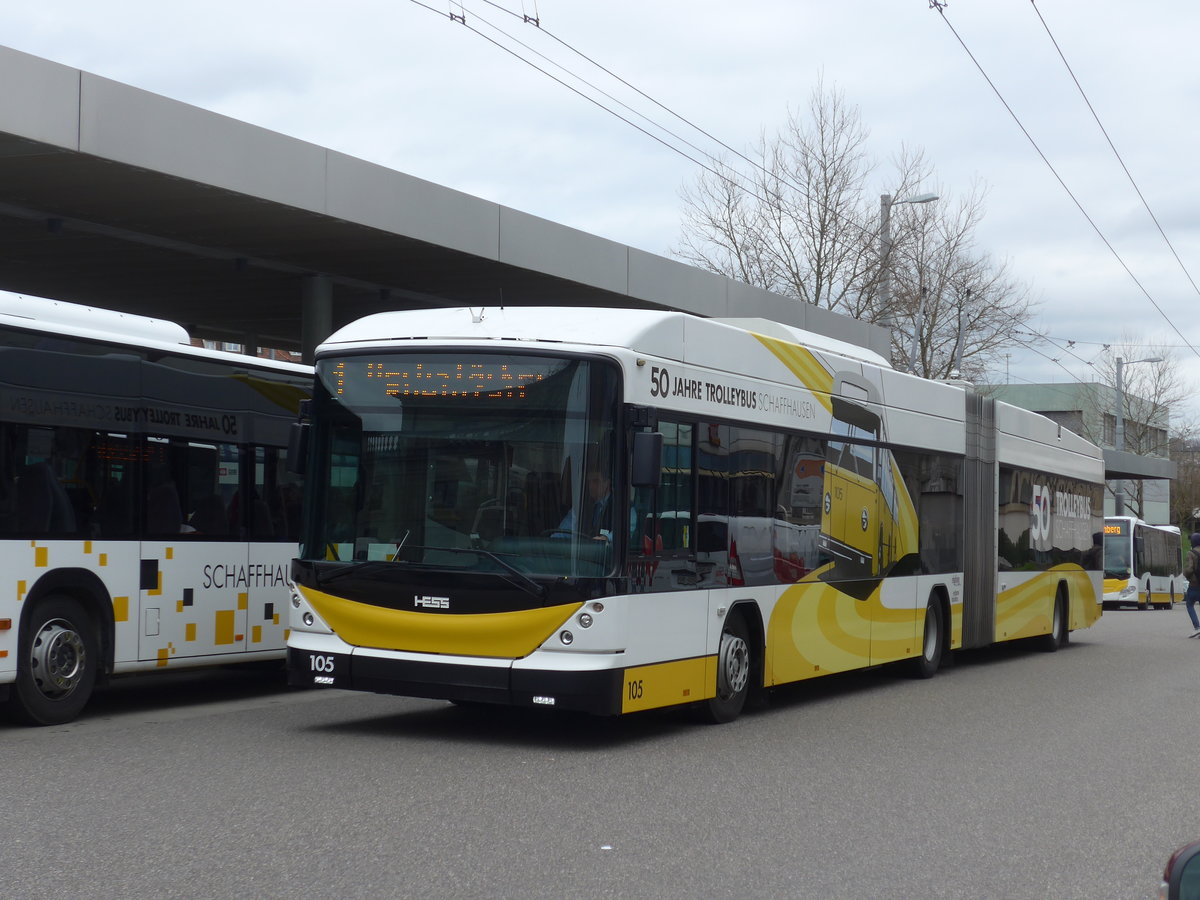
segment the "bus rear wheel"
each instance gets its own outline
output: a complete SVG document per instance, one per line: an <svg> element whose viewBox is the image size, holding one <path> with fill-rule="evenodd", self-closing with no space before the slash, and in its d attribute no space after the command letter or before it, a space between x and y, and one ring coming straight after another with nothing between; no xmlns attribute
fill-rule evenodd
<svg viewBox="0 0 1200 900"><path fill-rule="evenodd" d="M1061 586L1055 599L1050 633L1042 636L1039 640L1039 647L1046 652L1054 652L1069 642L1069 636L1067 612L1067 598Z"/></svg>
<svg viewBox="0 0 1200 900"><path fill-rule="evenodd" d="M943 636L944 626L941 606L936 597L931 597L927 605L924 623L921 651L914 661L911 671L915 678L931 678L940 668L943 651Z"/></svg>
<svg viewBox="0 0 1200 900"><path fill-rule="evenodd" d="M14 717L31 724L40 725L62 724L76 718L89 700L95 683L99 652L91 618L77 601L67 596L51 595L37 604L21 637L18 653L18 673L9 701Z"/></svg>
<svg viewBox="0 0 1200 900"><path fill-rule="evenodd" d="M732 721L740 715L750 691L750 676L752 669L752 655L747 627L741 615L732 611L726 618L718 650L717 663L716 696L705 702L703 708L704 718L711 723L720 724Z"/></svg>

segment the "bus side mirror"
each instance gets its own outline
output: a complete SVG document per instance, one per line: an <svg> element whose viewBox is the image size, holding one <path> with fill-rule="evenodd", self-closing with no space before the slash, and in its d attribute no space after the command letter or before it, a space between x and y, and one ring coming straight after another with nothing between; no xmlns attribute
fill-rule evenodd
<svg viewBox="0 0 1200 900"><path fill-rule="evenodd" d="M306 467L310 424L306 422L293 422L290 428L287 452L287 471L295 475L305 475Z"/></svg>
<svg viewBox="0 0 1200 900"><path fill-rule="evenodd" d="M661 432L635 432L633 436L632 459L632 487L657 487L660 483L663 436Z"/></svg>

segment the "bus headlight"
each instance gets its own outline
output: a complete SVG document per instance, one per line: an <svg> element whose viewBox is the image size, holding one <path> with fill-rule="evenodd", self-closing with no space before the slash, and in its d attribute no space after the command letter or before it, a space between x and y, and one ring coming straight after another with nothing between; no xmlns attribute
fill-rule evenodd
<svg viewBox="0 0 1200 900"><path fill-rule="evenodd" d="M586 629L590 627L593 623L593 618L590 614L585 612L580 614L577 619L579 626Z"/></svg>
<svg viewBox="0 0 1200 900"><path fill-rule="evenodd" d="M571 631L567 630L563 630L559 635L561 642L565 645L569 645L573 643L574 637Z"/></svg>
<svg viewBox="0 0 1200 900"><path fill-rule="evenodd" d="M302 620L305 626L311 627L314 623L314 617L312 613L307 611L302 615Z"/></svg>
<svg viewBox="0 0 1200 900"><path fill-rule="evenodd" d="M1120 598L1124 599L1136 595L1137 591L1137 587L1134 585L1127 585L1120 591Z"/></svg>

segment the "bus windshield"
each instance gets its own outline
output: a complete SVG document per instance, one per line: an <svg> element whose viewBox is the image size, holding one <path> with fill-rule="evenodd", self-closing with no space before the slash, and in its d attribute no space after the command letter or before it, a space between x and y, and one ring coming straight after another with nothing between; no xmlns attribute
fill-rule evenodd
<svg viewBox="0 0 1200 900"><path fill-rule="evenodd" d="M1131 576L1132 556L1132 536L1125 526L1119 525L1106 525L1103 546L1105 576L1109 578L1118 578L1127 579Z"/></svg>
<svg viewBox="0 0 1200 900"><path fill-rule="evenodd" d="M613 428L617 411L618 377L614 366L600 361L516 354L435 352L379 353L327 358L319 362L314 414L320 424L312 474L315 497L303 554L307 559L428 565L446 569L561 576L606 575L613 566L613 542L625 540L612 527L616 459Z"/></svg>

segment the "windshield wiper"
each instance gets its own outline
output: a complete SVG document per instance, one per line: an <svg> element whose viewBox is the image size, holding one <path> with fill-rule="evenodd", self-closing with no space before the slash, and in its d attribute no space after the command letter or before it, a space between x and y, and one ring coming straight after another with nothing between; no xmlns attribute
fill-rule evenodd
<svg viewBox="0 0 1200 900"><path fill-rule="evenodd" d="M523 571L494 552L480 548L444 547L417 547L414 549L432 550L436 552L468 553L486 557L499 565L512 575L517 586L539 599L545 596L547 590L545 586L532 579Z"/></svg>
<svg viewBox="0 0 1200 900"><path fill-rule="evenodd" d="M481 548L437 547L413 545L407 549L439 552L466 553L487 557L507 571L512 577L511 582L524 591L540 599L546 595L547 588L530 577L524 572L497 554ZM412 566L431 567L430 563L418 563L397 559L385 560L351 561L342 568L318 579L318 584L323 585L351 574L362 574L366 572L390 568L394 566Z"/></svg>
<svg viewBox="0 0 1200 900"><path fill-rule="evenodd" d="M532 595L540 599L544 597L547 591L546 586L535 581L514 565L501 558L499 554L480 548L467 548L467 552L474 552L486 556L510 572L514 576L517 585Z"/></svg>
<svg viewBox="0 0 1200 900"><path fill-rule="evenodd" d="M323 575L318 574L317 579L318 586L322 586L339 579L350 574L360 575L367 572L396 565L397 561L387 560L373 560L369 561L348 561L340 568L330 573Z"/></svg>

